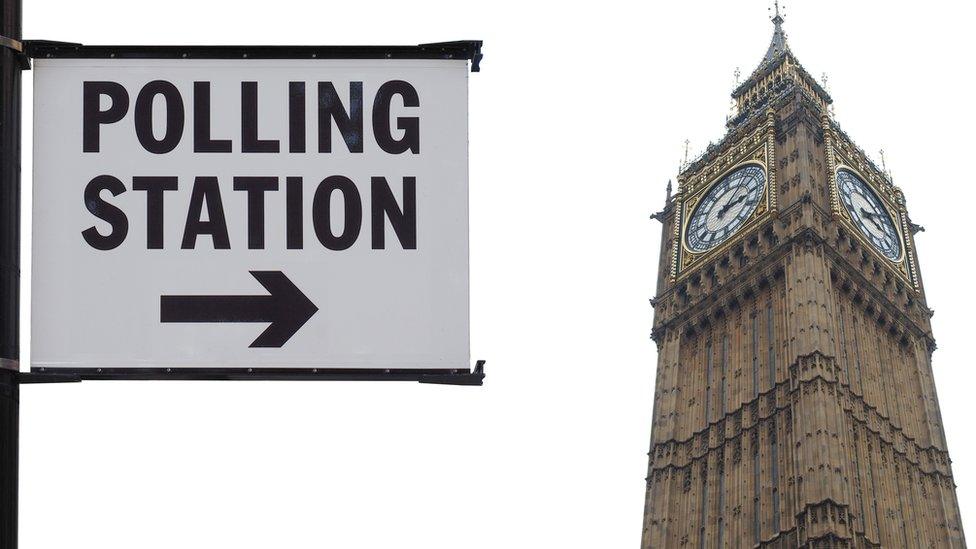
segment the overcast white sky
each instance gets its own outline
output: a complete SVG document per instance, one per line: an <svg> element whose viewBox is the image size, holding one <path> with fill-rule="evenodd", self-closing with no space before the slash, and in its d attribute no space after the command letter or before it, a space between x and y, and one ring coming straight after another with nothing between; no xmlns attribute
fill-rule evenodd
<svg viewBox="0 0 976 549"><path fill-rule="evenodd" d="M750 73L765 52L772 30L765 1L490 3L362 1L341 3L178 0L148 4L129 0L25 0L25 38L124 44L409 44L460 39L485 40L483 72L470 76L472 355L489 361L484 388L357 383L87 382L77 385L22 388L21 547L171 548L363 548L636 547L640 536L655 354L648 332L661 226L647 217L659 208L688 138L695 152L722 136L735 67ZM973 5L926 1L923 10L905 3L820 0L788 4L786 27L792 49L812 75L827 72L839 122L864 150L887 150L887 163L907 197L911 217L927 229L917 240L938 346L933 362L962 509L971 537L976 535L976 446L971 430L973 411L971 240L974 197L970 162L974 113L971 80ZM30 73L25 75L24 208L30 207ZM29 234L24 230L24 327L29 325ZM23 360L29 359L29 334L23 334Z"/></svg>

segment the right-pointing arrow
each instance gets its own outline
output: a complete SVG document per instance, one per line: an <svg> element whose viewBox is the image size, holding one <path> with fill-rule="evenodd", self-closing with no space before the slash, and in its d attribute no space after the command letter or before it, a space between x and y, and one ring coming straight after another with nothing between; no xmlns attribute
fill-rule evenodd
<svg viewBox="0 0 976 549"><path fill-rule="evenodd" d="M268 291L269 295L218 296L212 295L165 295L160 297L160 321L164 323L204 323L221 322L248 323L270 322L269 326L251 343L249 347L280 348L319 310L281 271L250 271L251 275Z"/></svg>

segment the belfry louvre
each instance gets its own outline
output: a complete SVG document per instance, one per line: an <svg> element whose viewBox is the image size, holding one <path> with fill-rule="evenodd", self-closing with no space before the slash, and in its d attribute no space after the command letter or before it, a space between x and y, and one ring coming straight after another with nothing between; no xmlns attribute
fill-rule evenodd
<svg viewBox="0 0 976 549"><path fill-rule="evenodd" d="M664 209L652 217L664 223L653 329L658 355L642 548L835 548L959 548L965 544L931 365L934 341L913 238L919 228L909 220L904 194L834 122L829 93L801 66L789 48L777 8L772 41L759 67L732 92L737 108L724 139L682 169L674 197L669 191Z"/></svg>

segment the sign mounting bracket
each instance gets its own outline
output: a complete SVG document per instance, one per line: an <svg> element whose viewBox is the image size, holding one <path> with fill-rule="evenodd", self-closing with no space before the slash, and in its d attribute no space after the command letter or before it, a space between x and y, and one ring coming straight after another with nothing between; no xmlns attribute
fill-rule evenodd
<svg viewBox="0 0 976 549"><path fill-rule="evenodd" d="M29 56L26 52L25 42L20 41L0 34L0 46L11 50L14 54L14 56L22 70L30 70L30 61Z"/></svg>
<svg viewBox="0 0 976 549"><path fill-rule="evenodd" d="M19 372L19 382L22 384L40 384L63 383L67 383L82 382L81 376L76 374L50 373Z"/></svg>
<svg viewBox="0 0 976 549"><path fill-rule="evenodd" d="M423 384L441 384L460 385L481 386L485 375L484 370L485 360L477 360L474 370L466 374L429 374L421 376L418 381Z"/></svg>

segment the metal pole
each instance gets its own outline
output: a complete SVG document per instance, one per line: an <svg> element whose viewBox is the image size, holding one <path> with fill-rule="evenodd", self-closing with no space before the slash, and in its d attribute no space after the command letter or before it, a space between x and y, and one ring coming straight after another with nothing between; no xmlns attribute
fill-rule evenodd
<svg viewBox="0 0 976 549"><path fill-rule="evenodd" d="M19 360L20 204L21 136L21 69L18 50L22 37L21 0L0 0L0 34L4 39L0 51L0 549L16 549L18 536L19 407Z"/></svg>

